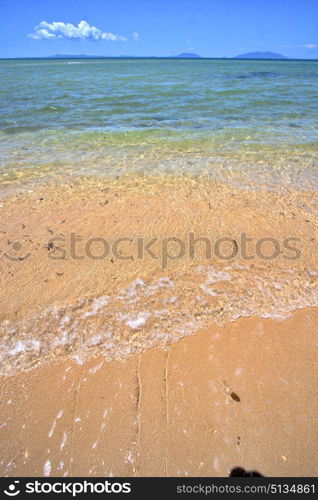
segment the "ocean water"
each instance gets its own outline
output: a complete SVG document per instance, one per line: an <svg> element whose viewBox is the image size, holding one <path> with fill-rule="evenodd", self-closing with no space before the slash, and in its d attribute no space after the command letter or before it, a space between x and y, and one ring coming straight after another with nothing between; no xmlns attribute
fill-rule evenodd
<svg viewBox="0 0 318 500"><path fill-rule="evenodd" d="M9 375L70 356L81 365L92 356L104 355L108 359L122 359L149 348L166 346L213 324L223 324L247 317L272 318L281 321L298 309L318 307L317 239L313 237L317 226L318 144L318 61L171 60L97 59L0 60L0 175L2 180L0 248L4 293L0 299L1 320L0 375ZM171 258L166 268L155 259L115 259L67 258L54 260L51 238L65 238L65 245L74 231L84 244L95 237L116 241L124 235L149 241L152 237L188 238L190 232L199 237L229 239L237 245L243 233L258 242L269 237L280 243L295 236L303 252L298 260L285 260L281 251L277 260L260 259L252 262L242 256L227 262L215 256L208 259L203 253L196 260ZM244 191L235 187L255 189L265 188L265 192ZM72 178L88 177L77 184ZM33 189L34 183L40 183L40 189Z"/></svg>
<svg viewBox="0 0 318 500"><path fill-rule="evenodd" d="M0 61L0 173L4 183L20 180L39 179L67 175L138 175L167 173L177 175L181 173L202 174L238 184L285 185L311 189L317 185L318 129L318 61L211 60L115 59L22 59Z"/></svg>

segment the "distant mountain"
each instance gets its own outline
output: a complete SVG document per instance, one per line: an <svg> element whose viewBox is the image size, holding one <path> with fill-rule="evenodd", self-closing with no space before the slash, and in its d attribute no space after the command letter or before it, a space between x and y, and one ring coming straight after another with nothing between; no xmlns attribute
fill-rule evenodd
<svg viewBox="0 0 318 500"><path fill-rule="evenodd" d="M157 56L140 56L128 55L122 54L124 55L116 56L106 56L109 58L115 58L115 59L119 57L119 58L132 59L155 59L159 57Z"/></svg>
<svg viewBox="0 0 318 500"><path fill-rule="evenodd" d="M110 56L99 56L95 55L77 54L57 54L49 56L46 56L46 58L61 58L65 59L84 58L96 58L100 59L109 58L113 59L114 58L126 58L130 59L133 58L137 59L160 58L162 59L167 58L201 58L201 56L197 54L193 53L181 53L181 54L174 56L134 56L130 55Z"/></svg>
<svg viewBox="0 0 318 500"><path fill-rule="evenodd" d="M94 56L82 54L74 54L76 55L68 54L54 54L56 55L46 56L46 58L65 58L69 59L76 58L89 58L100 57L98 56Z"/></svg>
<svg viewBox="0 0 318 500"><path fill-rule="evenodd" d="M289 59L285 56L277 53L269 52L254 52L242 54L236 56L233 58L240 59Z"/></svg>
<svg viewBox="0 0 318 500"><path fill-rule="evenodd" d="M186 53L182 53L176 56L172 56L174 57L177 58L201 58L201 56L197 54L193 53L188 53L184 52Z"/></svg>

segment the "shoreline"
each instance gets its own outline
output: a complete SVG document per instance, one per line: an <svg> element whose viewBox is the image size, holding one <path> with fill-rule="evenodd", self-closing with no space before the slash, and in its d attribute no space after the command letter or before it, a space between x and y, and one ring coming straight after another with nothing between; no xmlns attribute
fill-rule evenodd
<svg viewBox="0 0 318 500"><path fill-rule="evenodd" d="M241 317L257 316L284 319L295 310L318 305L318 243L315 238L318 193L291 192L289 196L271 192L244 191L204 178L162 176L155 178L115 179L102 182L94 180L62 185L41 186L3 201L0 217L0 247L2 251L2 291L0 301L2 375L39 366L42 361L72 356L80 363L103 352L109 360L123 358L145 349L168 344L215 324L221 325Z"/></svg>
<svg viewBox="0 0 318 500"><path fill-rule="evenodd" d="M222 327L215 326L163 349L152 349L123 361L108 362L101 358L92 360L80 367L73 361L62 361L13 377L1 378L2 436L1 476L109 476L203 476L227 476L232 468L239 466L273 477L312 477L317 475L316 422L317 408L313 381L316 377L318 308L296 312L284 322L254 317L237 320Z"/></svg>
<svg viewBox="0 0 318 500"><path fill-rule="evenodd" d="M0 180L0 476L5 477L105 477L178 477L181 485L186 477L228 477L233 471L268 477L316 477L318 473L317 423L318 307L318 108L317 94L318 60L244 59L249 55L269 55L274 53L244 53L242 59L192 59L203 38L189 34L187 59L143 58L33 58L1 60ZM13 40L12 51L28 35L26 50L71 38L83 46L99 39L102 47L117 41L137 51L155 41L155 29L149 38L140 21L129 30L104 32L106 25L90 26L86 20L74 25L54 14L55 7L32 32L29 15L20 22L18 8L5 34L22 23ZM293 18L279 18L264 7L260 12L269 20L266 39L275 43ZM288 48L302 55L318 48L312 39L301 38ZM236 45L242 43L242 27L260 13L240 10ZM209 14L208 1L195 18L196 30ZM216 30L212 35L221 49L232 43ZM311 20L301 7L296 31ZM19 494L15 484L9 484L7 495ZM180 24L184 9L173 8ZM175 33L167 43L177 43ZM221 20L223 8L216 11Z"/></svg>
<svg viewBox="0 0 318 500"><path fill-rule="evenodd" d="M2 200L0 216L1 282L4 293L0 294L1 326L1 433L3 446L0 462L2 476L227 476L232 468L240 466L267 476L316 476L315 422L318 410L314 394L317 361L318 273L316 232L318 193L292 190L288 193L244 190L203 177L143 177L96 180L40 185ZM144 255L138 258L140 248L130 246L141 237ZM77 246L73 255L70 240L73 233ZM165 240L169 242L164 256L159 253ZM243 252L242 235L248 239ZM196 243L188 245L191 233ZM100 257L108 244L110 252ZM180 251L187 242L184 254Z"/></svg>

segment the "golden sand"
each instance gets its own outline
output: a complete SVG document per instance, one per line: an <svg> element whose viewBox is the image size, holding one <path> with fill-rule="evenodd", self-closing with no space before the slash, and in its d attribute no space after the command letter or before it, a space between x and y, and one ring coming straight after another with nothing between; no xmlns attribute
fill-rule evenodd
<svg viewBox="0 0 318 500"><path fill-rule="evenodd" d="M152 349L123 361L108 362L102 357L93 359L81 367L71 360L65 360L13 377L1 378L1 475L43 476L49 472L52 476L227 476L233 467L240 466L270 476L317 476L317 399L316 394L318 309L307 309L296 313L284 322L254 318L242 319L222 327L215 327L162 349Z"/></svg>
<svg viewBox="0 0 318 500"><path fill-rule="evenodd" d="M316 429L317 403L314 395L317 361L317 222L318 194L307 192L277 192L242 190L200 177L153 177L103 181L96 179L35 186L3 199L0 216L1 282L1 418L2 450L0 458L1 475L159 475L202 476L227 475L232 467L240 466L273 476L317 475ZM144 247L155 238L150 254ZM244 253L242 235L249 238ZM192 245L190 239L206 238Z"/></svg>

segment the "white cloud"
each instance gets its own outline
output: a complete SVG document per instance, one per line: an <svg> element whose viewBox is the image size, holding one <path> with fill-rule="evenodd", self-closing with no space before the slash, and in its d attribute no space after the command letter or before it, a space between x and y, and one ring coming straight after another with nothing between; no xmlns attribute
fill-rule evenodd
<svg viewBox="0 0 318 500"><path fill-rule="evenodd" d="M133 32L132 36L134 40L139 40L140 38L140 34L137 32Z"/></svg>
<svg viewBox="0 0 318 500"><path fill-rule="evenodd" d="M301 45L299 46L303 48L313 49L318 48L318 44L308 43L307 44Z"/></svg>
<svg viewBox="0 0 318 500"><path fill-rule="evenodd" d="M99 29L93 26L90 26L86 21L82 20L76 26L70 23L56 22L49 23L45 21L40 22L35 28L33 33L27 35L31 38L36 39L59 39L63 38L72 39L105 40L118 41L126 41L127 38L108 32L103 32Z"/></svg>

